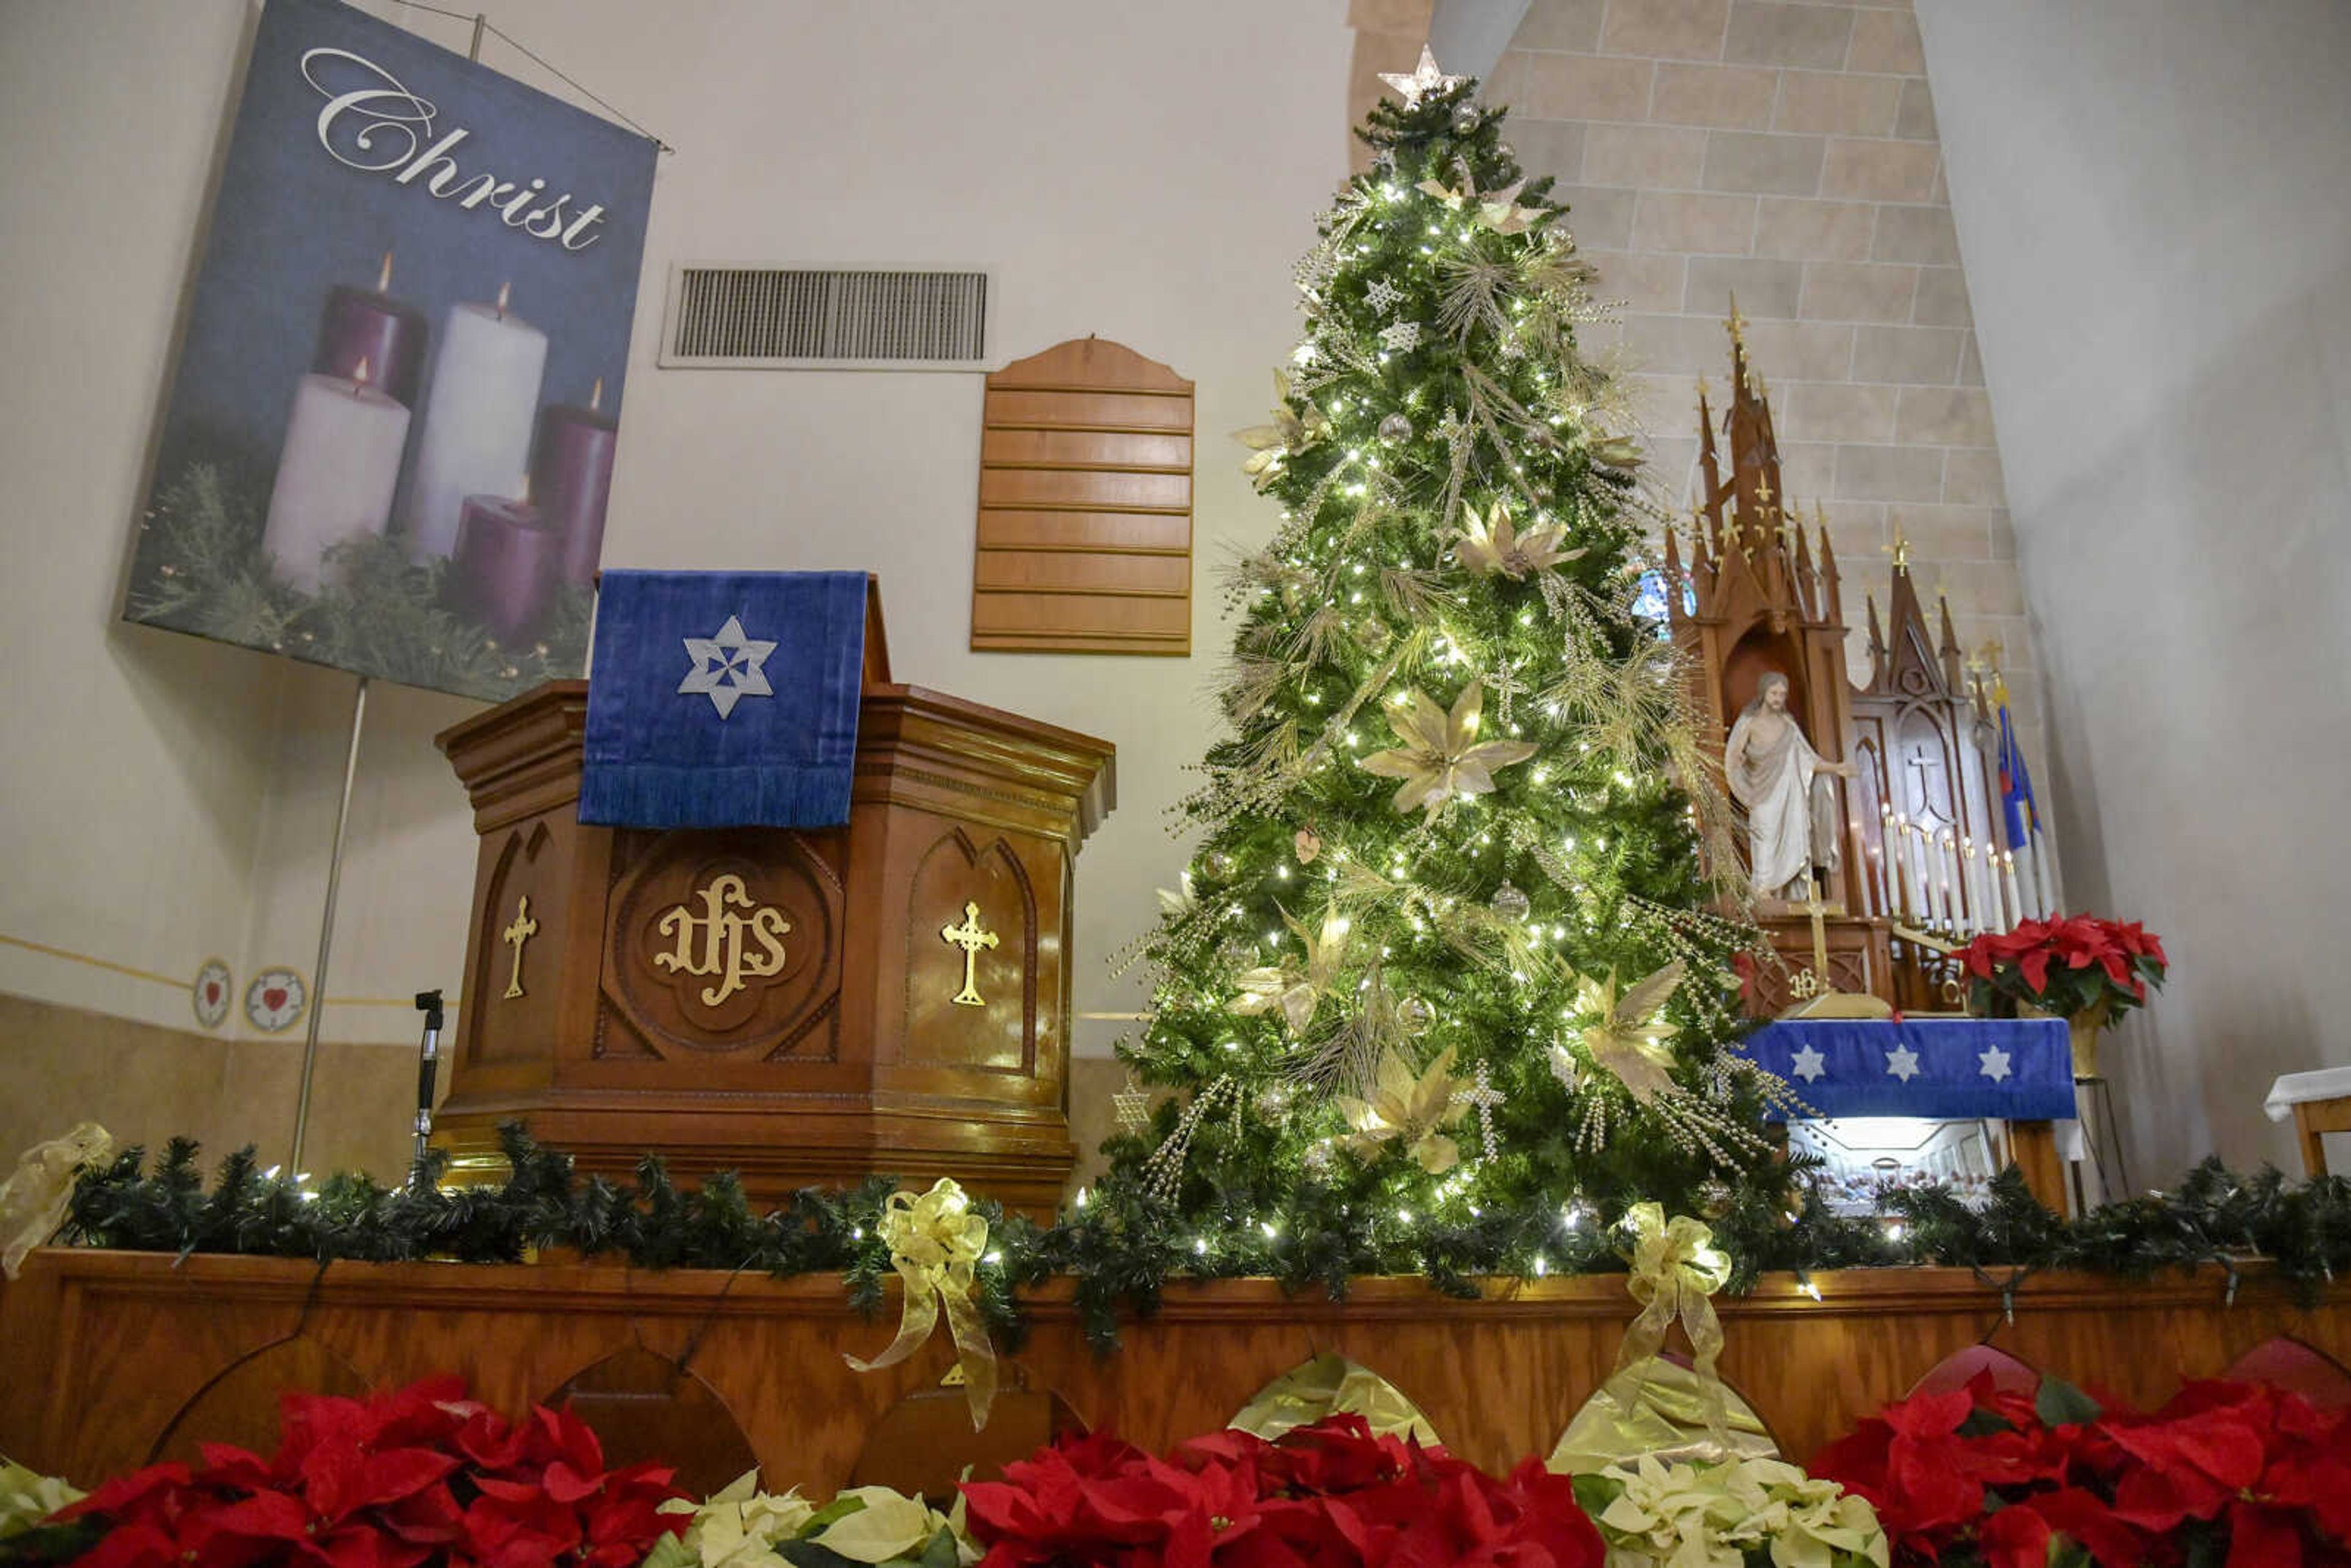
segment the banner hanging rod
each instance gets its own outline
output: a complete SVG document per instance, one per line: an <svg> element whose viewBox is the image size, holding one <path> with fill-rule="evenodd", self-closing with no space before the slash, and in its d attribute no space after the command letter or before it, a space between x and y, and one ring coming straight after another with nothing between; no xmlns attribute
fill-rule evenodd
<svg viewBox="0 0 2351 1568"><path fill-rule="evenodd" d="M660 153L672 153L676 151L672 145L517 39L488 21L486 14L464 12L429 4L424 0L395 0L401 6L473 24L475 30L469 57L478 62L483 34L493 34L622 123L655 143Z"/></svg>

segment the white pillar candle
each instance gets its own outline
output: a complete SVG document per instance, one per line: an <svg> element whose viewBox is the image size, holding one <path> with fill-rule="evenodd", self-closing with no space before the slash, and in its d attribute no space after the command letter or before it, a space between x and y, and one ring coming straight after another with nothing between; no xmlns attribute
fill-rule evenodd
<svg viewBox="0 0 2351 1568"><path fill-rule="evenodd" d="M1961 845L1962 866L1966 878L1971 932L1990 932L1996 928L1988 896L1985 869L1971 838L1963 838Z"/></svg>
<svg viewBox="0 0 2351 1568"><path fill-rule="evenodd" d="M1915 828L1915 845L1921 894L1921 913L1924 924L1922 928L1931 930L1939 923L1940 907L1936 898L1937 868L1931 831L1923 823Z"/></svg>
<svg viewBox="0 0 2351 1568"><path fill-rule="evenodd" d="M1886 868L1883 856L1878 847L1870 847L1867 852L1866 868L1870 883L1872 903L1870 912L1874 915L1894 915L1896 909L1886 877Z"/></svg>
<svg viewBox="0 0 2351 1568"><path fill-rule="evenodd" d="M329 576L323 557L331 546L386 528L411 421L410 410L360 380L311 373L300 378L277 469L263 538L278 576L312 595L323 591Z"/></svg>
<svg viewBox="0 0 2351 1568"><path fill-rule="evenodd" d="M1939 862L1938 870L1944 894L1946 925L1956 932L1965 929L1960 900L1964 894L1964 878L1959 859L1956 835L1949 831L1938 836Z"/></svg>
<svg viewBox="0 0 2351 1568"><path fill-rule="evenodd" d="M502 287L496 305L460 303L450 308L436 350L423 411L423 429L406 515L410 550L419 562L453 552L466 497L473 495L512 497L530 465L530 446L549 342L541 331L506 312L507 290Z"/></svg>
<svg viewBox="0 0 2351 1568"><path fill-rule="evenodd" d="M2023 903L2019 886L2014 851L2003 852L2001 859L2001 877L2005 892L2006 917L2005 930L2012 930L2025 918Z"/></svg>

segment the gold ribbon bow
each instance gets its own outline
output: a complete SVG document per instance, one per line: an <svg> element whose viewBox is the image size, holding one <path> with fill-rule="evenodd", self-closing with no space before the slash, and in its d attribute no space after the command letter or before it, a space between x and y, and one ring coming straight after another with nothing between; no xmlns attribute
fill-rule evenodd
<svg viewBox="0 0 2351 1568"><path fill-rule="evenodd" d="M868 1362L844 1354L847 1363L861 1373L877 1370L904 1361L932 1335L942 1307L946 1316L976 1430L983 1427L997 1388L998 1372L994 1348L972 1297L974 1268L987 1248L987 1229L985 1218L971 1210L969 1197L952 1178L941 1178L920 1197L904 1190L891 1195L878 1228L903 1283L902 1318L896 1339L881 1355Z"/></svg>
<svg viewBox="0 0 2351 1568"><path fill-rule="evenodd" d="M79 1172L111 1156L115 1141L100 1124L83 1121L62 1136L33 1146L22 1155L15 1171L0 1186L0 1275L15 1280L26 1255L53 1236L66 1217Z"/></svg>
<svg viewBox="0 0 2351 1568"><path fill-rule="evenodd" d="M1617 1360L1618 1371L1658 1355L1673 1321L1679 1318L1695 1355L1695 1369L1709 1430L1719 1441L1727 1442L1723 1390L1715 1367L1724 1344L1723 1331L1709 1298L1729 1281L1729 1259L1715 1246L1709 1227L1686 1215L1667 1221L1660 1204L1646 1202L1632 1207L1625 1221L1635 1232L1628 1290L1644 1309L1626 1332Z"/></svg>

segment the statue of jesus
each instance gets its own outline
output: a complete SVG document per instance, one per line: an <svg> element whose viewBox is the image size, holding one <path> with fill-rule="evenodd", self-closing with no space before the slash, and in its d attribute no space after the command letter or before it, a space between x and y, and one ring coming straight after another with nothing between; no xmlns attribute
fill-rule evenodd
<svg viewBox="0 0 2351 1568"><path fill-rule="evenodd" d="M1756 694L1733 724L1725 750L1725 771L1731 794L1747 812L1750 840L1751 885L1759 897L1801 901L1811 897L1813 869L1834 872L1839 863L1839 837L1834 793L1823 774L1853 777L1855 764L1828 762L1813 750L1788 709L1789 682L1786 674L1773 670L1763 674Z"/></svg>

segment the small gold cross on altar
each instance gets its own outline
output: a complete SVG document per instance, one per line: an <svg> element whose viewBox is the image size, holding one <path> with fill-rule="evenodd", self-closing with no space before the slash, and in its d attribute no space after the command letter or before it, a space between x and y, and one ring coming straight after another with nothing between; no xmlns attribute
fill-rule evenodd
<svg viewBox="0 0 2351 1568"><path fill-rule="evenodd" d="M502 939L514 948L509 984L503 994L503 998L508 999L525 997L520 973L525 944L540 930L538 923L530 918L528 899L527 894L520 897L517 915L513 923L501 933Z"/></svg>
<svg viewBox="0 0 2351 1568"><path fill-rule="evenodd" d="M979 950L998 948L999 939L997 934L981 927L978 907L975 902L967 902L964 907L964 922L960 925L950 925L942 928L942 939L963 951L965 961L962 989L951 998L953 1005L979 1007L987 1004L976 989L976 961Z"/></svg>

